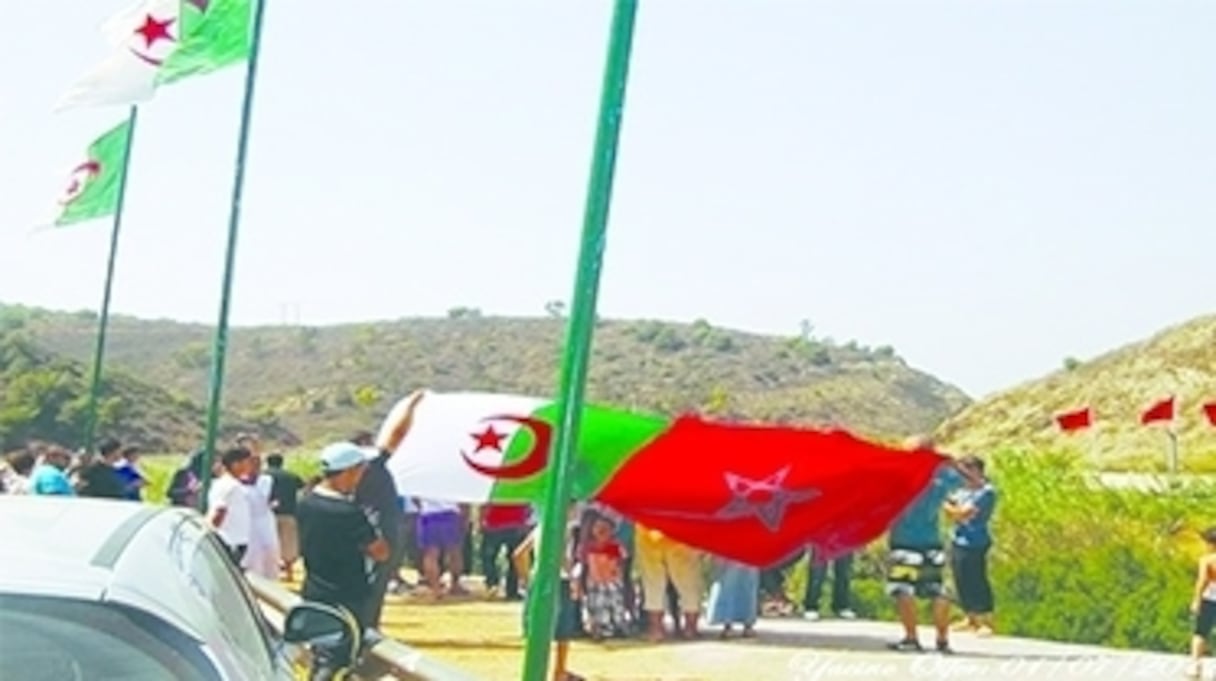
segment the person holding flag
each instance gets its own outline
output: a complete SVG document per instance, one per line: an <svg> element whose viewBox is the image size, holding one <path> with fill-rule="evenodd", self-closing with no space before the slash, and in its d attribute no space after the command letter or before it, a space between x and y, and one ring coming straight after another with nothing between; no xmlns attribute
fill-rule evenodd
<svg viewBox="0 0 1216 681"><path fill-rule="evenodd" d="M935 648L939 653L950 654L949 633L950 602L943 586L946 559L939 520L947 497L962 484L964 479L954 461L940 464L929 483L920 494L898 517L889 532L889 554L886 592L895 599L904 635L899 641L889 644L890 649L902 652L923 652L917 632L918 616L915 598L931 600L933 619L937 636ZM933 450L933 442L927 438L916 438L910 444L910 448L920 451Z"/></svg>

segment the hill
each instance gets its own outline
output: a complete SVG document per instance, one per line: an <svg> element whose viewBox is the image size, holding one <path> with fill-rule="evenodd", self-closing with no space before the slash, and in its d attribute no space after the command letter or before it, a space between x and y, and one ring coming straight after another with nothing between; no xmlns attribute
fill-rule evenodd
<svg viewBox="0 0 1216 681"><path fill-rule="evenodd" d="M969 402L961 391L909 366L889 347L870 349L853 342L841 345L811 338L775 338L719 329L702 320L689 325L649 321L601 321L597 330L589 387L591 400L670 413L689 410L781 422L836 423L867 434L896 436L928 431ZM307 439L333 436L357 427L372 427L394 399L416 388L484 390L546 395L554 393L564 322L559 318L501 318L485 316L473 308L453 309L447 319L414 319L322 327L279 326L232 329L225 393L226 405L265 426L281 425ZM111 323L109 357L115 367L170 391L177 399L202 401L206 393L212 331L207 326L119 317ZM46 347L73 358L86 359L91 352L96 323L92 313L64 313L9 307L9 317L21 316L23 331Z"/></svg>
<svg viewBox="0 0 1216 681"><path fill-rule="evenodd" d="M1168 394L1176 394L1181 467L1190 470L1211 470L1216 461L1216 429L1209 425L1201 410L1201 403L1216 399L1216 316L1205 316L1165 330L1152 337L1086 361L1066 360L1063 368L1039 380L1031 381L972 405L944 423L937 432L942 441L957 449L987 452L1003 448L1073 450L1111 469L1162 470L1166 460L1166 437L1160 426L1146 427L1139 424L1141 411ZM1088 432L1066 435L1057 429L1052 415L1088 405L1094 409L1095 424Z"/></svg>
<svg viewBox="0 0 1216 681"><path fill-rule="evenodd" d="M81 444L87 419L89 372L87 364L49 354L24 334L5 329L0 324L0 453L13 450L32 440L52 441L74 448ZM204 429L203 408L197 403L170 395L167 391L141 382L120 372L111 372L103 381L98 413L98 436L115 436L125 442L136 443L149 452L185 451L198 446ZM265 427L228 417L221 435L232 437L239 431L256 430L269 439L291 445L299 440L282 428Z"/></svg>

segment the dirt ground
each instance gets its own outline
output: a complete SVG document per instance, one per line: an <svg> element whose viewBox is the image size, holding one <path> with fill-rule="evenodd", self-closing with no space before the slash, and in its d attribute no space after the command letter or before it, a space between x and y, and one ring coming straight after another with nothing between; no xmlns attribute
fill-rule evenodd
<svg viewBox="0 0 1216 681"><path fill-rule="evenodd" d="M887 652L884 644L898 634L898 624L887 622L829 620L813 623L790 618L760 618L755 639L719 640L716 629L705 631L701 641L651 644L643 641L574 642L570 669L593 681L845 681L893 679L949 680L984 678L992 680L1110 681L1120 678L1156 679L1181 678L1186 656L1121 651L1000 636L982 639L966 633L951 636L958 656L910 655ZM439 601L417 596L388 596L382 631L427 656L485 681L516 681L520 678L524 646L521 634L522 604L493 600L481 595L475 580L468 580L476 595ZM921 626L921 640L932 640L932 628Z"/></svg>
<svg viewBox="0 0 1216 681"><path fill-rule="evenodd" d="M570 661L571 669L592 681L736 681L740 679L791 680L790 665L798 652L797 641L764 631L762 620L758 639L719 641L716 629L697 642L666 642L658 644L629 640L603 642L581 641L573 643ZM521 633L522 604L488 600L479 596L436 602L421 598L389 596L382 629L391 636L417 649L423 654L445 662L487 681L518 681L525 648Z"/></svg>

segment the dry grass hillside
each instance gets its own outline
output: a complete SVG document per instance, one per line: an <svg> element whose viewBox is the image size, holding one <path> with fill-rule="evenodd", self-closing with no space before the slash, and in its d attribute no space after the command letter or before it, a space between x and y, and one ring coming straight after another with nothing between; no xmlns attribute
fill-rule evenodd
<svg viewBox="0 0 1216 681"><path fill-rule="evenodd" d="M703 320L692 324L605 320L598 324L588 390L591 400L670 414L690 410L769 421L814 424L834 423L874 436L900 436L929 430L970 402L960 390L906 364L890 346L874 348L807 337L771 337L718 328ZM486 316L472 308L458 308L442 319L413 319L324 327L277 326L233 329L227 363L226 406L260 424L283 427L308 441L375 424L394 399L419 387L496 391L548 396L555 389L564 322L562 318L505 318ZM207 326L120 317L112 321L108 356L112 366L187 401L205 401L212 331ZM96 321L92 315L8 307L8 317L44 349L86 362L92 353Z"/></svg>
<svg viewBox="0 0 1216 681"><path fill-rule="evenodd" d="M1161 426L1140 426L1140 413L1158 400L1170 394L1178 395L1177 422L1183 470L1202 471L1216 470L1216 429L1207 422L1200 405L1216 399L1216 316L1205 316L1163 331L1150 338L1083 362L1068 361L1064 368L1044 378L1024 384L977 403L945 422L937 432L942 440L958 450L991 451L1003 449L1040 450L1070 450L1094 459L1106 469L1159 470L1165 466L1167 438ZM1094 409L1095 421L1091 429L1070 435L1062 433L1053 421L1054 414L1087 405Z"/></svg>
<svg viewBox="0 0 1216 681"><path fill-rule="evenodd" d="M91 374L89 365L49 353L20 332L5 329L0 324L0 453L16 449L33 440L52 441L72 447L81 445L87 420ZM115 436L126 442L137 443L149 452L186 451L198 446L204 429L204 410L200 404L174 396L159 387L145 383L121 372L111 371L103 380L98 409L98 437ZM221 436L230 437L239 431L258 430L268 439L290 444L297 439L283 428L265 427L247 422L232 413L224 418Z"/></svg>

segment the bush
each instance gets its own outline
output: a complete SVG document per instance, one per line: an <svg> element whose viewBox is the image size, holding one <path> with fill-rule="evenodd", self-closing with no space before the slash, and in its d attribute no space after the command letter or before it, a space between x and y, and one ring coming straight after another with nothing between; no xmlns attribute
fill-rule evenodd
<svg viewBox="0 0 1216 681"><path fill-rule="evenodd" d="M1191 628L1188 613L1195 562L1200 546L1196 532L1210 524L1211 489L1195 487L1154 494L1096 488L1075 460L1061 455L1008 452L992 457L993 479L1000 493L993 528L996 543L990 562L999 629L1009 635L1123 648L1176 652L1185 648ZM894 619L894 609L882 589L882 544L874 543L855 560L854 596L859 615ZM792 575L786 584L791 596L800 599L805 578Z"/></svg>

